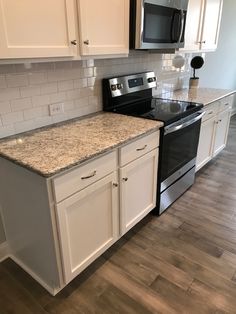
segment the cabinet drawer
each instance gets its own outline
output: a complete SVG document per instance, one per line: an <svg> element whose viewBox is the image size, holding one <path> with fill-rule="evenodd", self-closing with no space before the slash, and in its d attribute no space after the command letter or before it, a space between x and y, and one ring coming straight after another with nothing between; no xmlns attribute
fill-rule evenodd
<svg viewBox="0 0 236 314"><path fill-rule="evenodd" d="M55 178L53 182L54 186L54 192L57 203L80 190L100 179L112 172L116 169L117 165L117 156L115 151L89 162L83 166L81 166L62 176Z"/></svg>
<svg viewBox="0 0 236 314"><path fill-rule="evenodd" d="M230 96L224 98L220 100L220 104L219 111L222 111L227 110L232 108L233 100L233 96L234 95Z"/></svg>
<svg viewBox="0 0 236 314"><path fill-rule="evenodd" d="M123 147L119 150L119 158L120 166L123 166L128 163L132 161L145 154L153 149L158 147L159 145L159 131L158 131L143 137Z"/></svg>
<svg viewBox="0 0 236 314"><path fill-rule="evenodd" d="M202 123L203 122L207 120L210 119L215 116L216 116L217 112L218 114L220 104L217 100L217 102L215 102L211 104L204 107L204 111L206 112L202 119Z"/></svg>

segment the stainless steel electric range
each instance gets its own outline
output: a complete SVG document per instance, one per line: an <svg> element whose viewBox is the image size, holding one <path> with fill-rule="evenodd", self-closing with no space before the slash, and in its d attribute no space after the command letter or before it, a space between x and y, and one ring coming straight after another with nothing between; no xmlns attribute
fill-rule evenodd
<svg viewBox="0 0 236 314"><path fill-rule="evenodd" d="M164 122L164 127L160 129L160 143L158 173L157 200L155 214L161 214L180 196L194 183L195 175L195 165L199 138L201 119L204 113L202 110L203 105L195 103L170 100L152 97L152 88L156 87L156 77L153 71L131 75L103 79L103 110L116 113L140 117L147 119L158 120Z"/></svg>

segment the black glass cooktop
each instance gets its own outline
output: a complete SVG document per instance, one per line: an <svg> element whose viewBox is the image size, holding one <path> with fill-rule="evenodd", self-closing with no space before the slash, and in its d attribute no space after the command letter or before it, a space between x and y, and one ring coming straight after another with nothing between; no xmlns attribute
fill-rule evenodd
<svg viewBox="0 0 236 314"><path fill-rule="evenodd" d="M200 110L203 106L202 104L180 101L171 100L158 98L152 98L152 99L140 101L137 103L129 105L130 106L120 107L116 112L120 113L144 118L149 119L162 121L166 125L170 124L195 112Z"/></svg>

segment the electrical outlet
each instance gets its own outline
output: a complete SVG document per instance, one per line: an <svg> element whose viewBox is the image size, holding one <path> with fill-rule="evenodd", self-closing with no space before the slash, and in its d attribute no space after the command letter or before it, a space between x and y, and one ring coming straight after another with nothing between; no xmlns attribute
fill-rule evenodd
<svg viewBox="0 0 236 314"><path fill-rule="evenodd" d="M56 103L58 104L53 104L49 105L49 112L51 116L60 114L64 113L64 103Z"/></svg>

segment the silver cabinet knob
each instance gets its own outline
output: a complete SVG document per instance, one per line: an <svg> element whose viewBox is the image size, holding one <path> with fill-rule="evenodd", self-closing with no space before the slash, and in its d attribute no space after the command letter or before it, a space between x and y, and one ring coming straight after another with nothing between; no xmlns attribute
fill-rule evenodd
<svg viewBox="0 0 236 314"><path fill-rule="evenodd" d="M85 40L84 43L85 45L89 45L89 40Z"/></svg>
<svg viewBox="0 0 236 314"><path fill-rule="evenodd" d="M73 45L77 45L77 40L72 40L71 43Z"/></svg>

